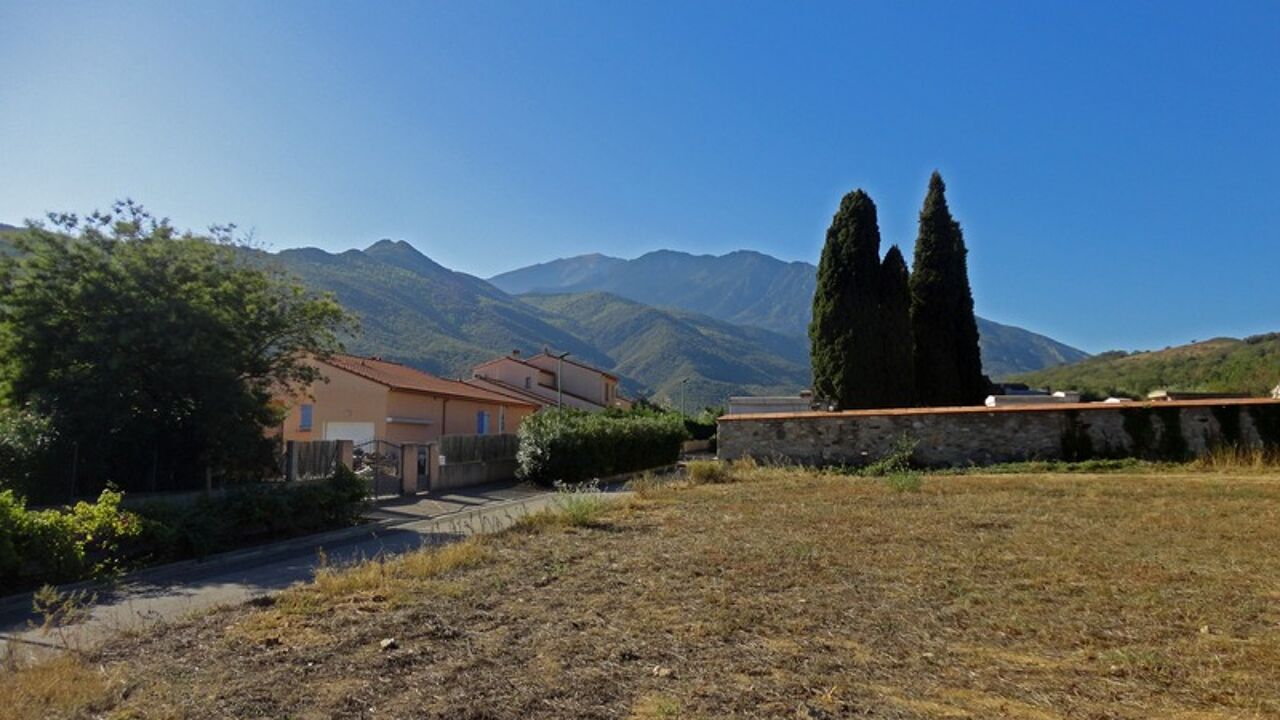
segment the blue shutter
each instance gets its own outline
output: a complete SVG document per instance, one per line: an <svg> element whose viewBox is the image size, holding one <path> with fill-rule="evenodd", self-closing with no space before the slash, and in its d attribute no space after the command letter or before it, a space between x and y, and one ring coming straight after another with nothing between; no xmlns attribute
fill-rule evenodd
<svg viewBox="0 0 1280 720"><path fill-rule="evenodd" d="M312 429L313 417L313 405L309 404L304 404L300 406L300 422L299 429L303 431L308 431Z"/></svg>
<svg viewBox="0 0 1280 720"><path fill-rule="evenodd" d="M479 435L483 435L487 434L488 420L488 413L484 411L477 412L477 428L476 433Z"/></svg>

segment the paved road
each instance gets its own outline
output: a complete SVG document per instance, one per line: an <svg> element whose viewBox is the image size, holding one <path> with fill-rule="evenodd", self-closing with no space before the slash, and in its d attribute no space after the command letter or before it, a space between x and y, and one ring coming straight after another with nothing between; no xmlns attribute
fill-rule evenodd
<svg viewBox="0 0 1280 720"><path fill-rule="evenodd" d="M520 485L494 485L437 496L426 496L380 503L369 515L378 525L315 536L213 557L199 563L180 563L136 573L113 589L98 590L96 600L79 623L49 633L32 627L37 620L27 599L0 601L0 657L7 650L22 658L47 654L65 646L85 648L116 631L143 630L212 607L243 602L312 579L323 555L334 565L372 557L400 553L427 545L449 542L468 535L502 529L524 515L555 503L555 494Z"/></svg>

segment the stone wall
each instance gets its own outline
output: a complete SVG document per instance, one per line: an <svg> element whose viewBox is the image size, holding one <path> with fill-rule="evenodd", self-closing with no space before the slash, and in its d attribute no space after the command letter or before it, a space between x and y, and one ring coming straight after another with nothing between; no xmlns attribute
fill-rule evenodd
<svg viewBox="0 0 1280 720"><path fill-rule="evenodd" d="M1137 457L1175 460L1199 455L1222 443L1251 448L1280 447L1280 401L1249 399L1119 404L1058 404L997 408L931 408L774 415L744 415L720 417L717 454L723 459L749 457L814 465L863 465L887 455L902 436L916 441L915 460L929 466L963 466L1027 460L1079 460L1100 457Z"/></svg>

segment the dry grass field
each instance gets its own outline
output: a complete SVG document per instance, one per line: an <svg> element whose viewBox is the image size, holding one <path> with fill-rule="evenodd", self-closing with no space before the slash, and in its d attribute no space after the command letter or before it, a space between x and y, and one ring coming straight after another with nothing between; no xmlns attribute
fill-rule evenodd
<svg viewBox="0 0 1280 720"><path fill-rule="evenodd" d="M0 680L1 714L47 718L61 713L127 718L195 717L662 718L776 717L969 718L1259 718L1280 716L1280 477L1263 472L1182 471L1087 474L924 476L920 483L738 465L699 485L642 483L635 498L605 508L591 496L574 496L570 513L536 518L500 535L324 576L273 601L209 614L154 637L123 638L83 661L7 674Z"/></svg>

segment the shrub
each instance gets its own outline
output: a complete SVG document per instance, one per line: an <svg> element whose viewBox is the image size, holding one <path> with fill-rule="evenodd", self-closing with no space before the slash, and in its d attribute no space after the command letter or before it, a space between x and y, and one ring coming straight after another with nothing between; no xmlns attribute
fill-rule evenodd
<svg viewBox="0 0 1280 720"><path fill-rule="evenodd" d="M71 510L28 510L24 500L10 490L0 491L0 580L6 587L18 589L79 579L87 575L106 573L117 569L128 542L142 536L142 524L138 516L119 507L121 494L106 490L95 503L79 502Z"/></svg>
<svg viewBox="0 0 1280 720"><path fill-rule="evenodd" d="M520 424L517 474L521 479L546 484L559 482L572 483L674 463L678 459L681 444L687 436L681 418L675 414L623 415L593 414L572 410L547 410L536 414Z"/></svg>
<svg viewBox="0 0 1280 720"><path fill-rule="evenodd" d="M368 504L369 489L366 481L344 466L340 466L331 477L320 482L293 484L269 484L241 490L224 497L202 498L187 507L156 502L145 505L138 510L147 522L153 547L171 547L170 557L198 556L259 540L294 535L353 524L358 521Z"/></svg>
<svg viewBox="0 0 1280 720"><path fill-rule="evenodd" d="M691 440L710 440L715 438L717 434L717 423L718 415L709 409L694 416L685 416L684 421L685 428Z"/></svg>
<svg viewBox="0 0 1280 720"><path fill-rule="evenodd" d="M585 527L595 525L599 516L605 511L607 502L596 481L575 486L557 485L559 491L557 499L562 518L566 524L576 527Z"/></svg>
<svg viewBox="0 0 1280 720"><path fill-rule="evenodd" d="M29 589L45 583L58 583L111 574L143 564L197 556L262 540L356 523L366 506L369 491L364 481L344 466L328 479L317 483L263 486L216 498L202 498L186 506L154 501L132 511L121 508L122 493L106 489L94 503L79 502L69 509L28 510L24 499L10 490L0 491L0 585L7 590Z"/></svg>
<svg viewBox="0 0 1280 720"><path fill-rule="evenodd" d="M859 473L866 476L881 477L907 472L914 466L914 453L918 442L904 434L895 440L893 446L885 456L863 468Z"/></svg>
<svg viewBox="0 0 1280 720"><path fill-rule="evenodd" d="M732 478L729 468L726 464L712 460L705 461L692 461L687 464L687 471L690 482L694 484L719 484L731 482Z"/></svg>
<svg viewBox="0 0 1280 720"><path fill-rule="evenodd" d="M0 407L0 489L9 489L41 501L48 499L39 494L50 490L37 481L45 475L49 460L48 454L53 438L52 427L48 419L28 409Z"/></svg>

